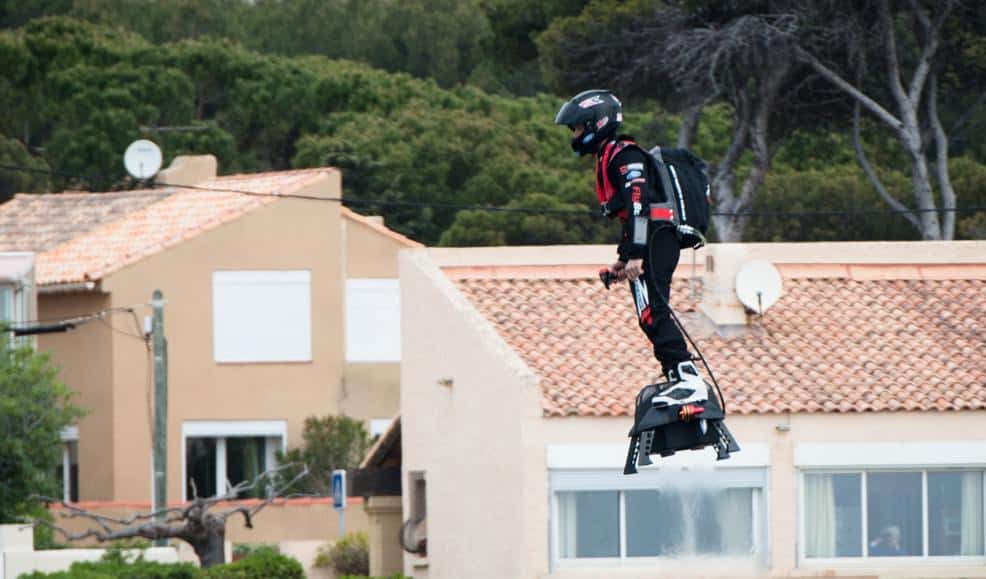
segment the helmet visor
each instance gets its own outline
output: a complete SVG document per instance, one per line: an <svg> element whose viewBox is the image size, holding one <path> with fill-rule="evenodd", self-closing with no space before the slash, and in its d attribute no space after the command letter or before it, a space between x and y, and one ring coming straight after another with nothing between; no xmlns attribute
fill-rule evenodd
<svg viewBox="0 0 986 579"><path fill-rule="evenodd" d="M570 101L564 104L558 112L555 118L554 123L558 125L565 125L571 128L583 125L589 116L586 110L579 107L577 103Z"/></svg>

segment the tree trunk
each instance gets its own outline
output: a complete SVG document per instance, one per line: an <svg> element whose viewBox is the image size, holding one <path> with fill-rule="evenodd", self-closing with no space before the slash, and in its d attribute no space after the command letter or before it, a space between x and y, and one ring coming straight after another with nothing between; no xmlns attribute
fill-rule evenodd
<svg viewBox="0 0 986 579"><path fill-rule="evenodd" d="M918 217L921 224L921 232L923 240L942 240L942 231L935 205L934 194L926 157L919 148L917 151L911 150L907 151L911 161L912 169L912 184L919 213Z"/></svg>
<svg viewBox="0 0 986 579"><path fill-rule="evenodd" d="M207 528L193 537L181 537L192 546L203 568L207 568L216 565L225 563L225 524L223 520L217 523L213 521L206 522Z"/></svg>
<svg viewBox="0 0 986 579"><path fill-rule="evenodd" d="M949 140L938 115L937 106L937 75L931 74L928 101L928 114L933 133L936 146L936 178L942 198L943 222L941 230L941 237L946 240L953 240L955 235L956 207L956 195L950 179L948 164L948 152Z"/></svg>
<svg viewBox="0 0 986 579"><path fill-rule="evenodd" d="M700 118L703 107L703 104L697 104L686 109L682 114L682 120L676 144L677 148L691 148L696 136L700 122Z"/></svg>
<svg viewBox="0 0 986 579"><path fill-rule="evenodd" d="M731 143L724 157L716 164L711 186L716 212L721 213L734 213L736 201L735 184L735 168L741 154L745 147L749 132L749 124L746 105L741 102L734 112L734 125ZM714 215L712 219L719 242L734 242L739 241L742 235L742 228L735 216L731 215Z"/></svg>

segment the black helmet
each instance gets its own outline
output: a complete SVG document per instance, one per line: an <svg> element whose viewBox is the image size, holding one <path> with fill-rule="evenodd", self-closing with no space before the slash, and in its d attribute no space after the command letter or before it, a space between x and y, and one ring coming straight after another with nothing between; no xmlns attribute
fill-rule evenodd
<svg viewBox="0 0 986 579"><path fill-rule="evenodd" d="M573 130L580 126L584 127L584 132L581 136L572 139L571 145L574 151L580 155L595 153L600 145L615 134L622 121L621 103L613 94L605 90L589 90L580 93L564 104L556 115L555 124L565 125Z"/></svg>

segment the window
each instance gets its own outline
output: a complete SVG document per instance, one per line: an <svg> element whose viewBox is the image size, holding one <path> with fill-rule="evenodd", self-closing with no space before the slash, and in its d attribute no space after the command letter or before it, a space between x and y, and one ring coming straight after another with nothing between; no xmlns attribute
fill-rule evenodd
<svg viewBox="0 0 986 579"><path fill-rule="evenodd" d="M754 522L760 495L759 488L715 488L693 489L672 487L667 489L625 490L562 491L557 493L559 556L564 559L598 558L671 557L708 556L751 557L756 551L756 526Z"/></svg>
<svg viewBox="0 0 986 579"><path fill-rule="evenodd" d="M213 273L213 333L214 359L218 362L289 362L312 361L311 334L311 292L309 271L220 271Z"/></svg>
<svg viewBox="0 0 986 579"><path fill-rule="evenodd" d="M399 362L401 355L400 328L400 294L399 279L349 279L346 283L346 360L350 362Z"/></svg>
<svg viewBox="0 0 986 579"><path fill-rule="evenodd" d="M373 418L369 420L369 433L372 440L383 434L394 420L390 418Z"/></svg>
<svg viewBox="0 0 986 579"><path fill-rule="evenodd" d="M78 427L69 427L61 432L62 446L62 462L55 468L54 476L62 490L62 500L66 502L79 502L78 439Z"/></svg>
<svg viewBox="0 0 986 579"><path fill-rule="evenodd" d="M720 575L724 564L737 574L754 574L765 564L767 475L771 452L766 444L748 443L743 452L725 463L717 461L712 448L661 458L658 468L645 468L632 477L622 475L626 447L621 444L567 443L546 446L546 460L549 471L550 523L550 564L552 568L647 567L650 573L658 570L665 576L679 576L696 566Z"/></svg>
<svg viewBox="0 0 986 579"><path fill-rule="evenodd" d="M14 313L14 287L10 285L0 284L0 323L7 323L16 321Z"/></svg>
<svg viewBox="0 0 986 579"><path fill-rule="evenodd" d="M286 426L285 421L231 421L227 422L186 422L183 426L184 456L183 470L185 483L183 491L186 500L195 496L210 497L221 495L228 491L226 484L232 487L242 482L251 482L264 472L276 467L275 452L284 449ZM266 490L259 485L255 488L242 491L235 498L261 497Z"/></svg>
<svg viewBox="0 0 986 579"><path fill-rule="evenodd" d="M968 556L984 556L984 470L874 470L854 472L805 472L803 477L804 553L805 558L868 558Z"/></svg>

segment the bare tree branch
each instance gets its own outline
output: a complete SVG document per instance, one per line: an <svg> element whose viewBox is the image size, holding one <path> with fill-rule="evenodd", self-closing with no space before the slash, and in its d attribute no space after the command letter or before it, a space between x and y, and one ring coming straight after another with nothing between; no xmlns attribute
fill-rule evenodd
<svg viewBox="0 0 986 579"><path fill-rule="evenodd" d="M940 30L952 7L952 0L946 0L943 6L936 17L933 24L915 0L911 0L912 10L922 27L925 36L921 54L909 88L909 98L912 104L917 107L924 86L931 67L931 62L938 48L939 42Z"/></svg>
<svg viewBox="0 0 986 579"><path fill-rule="evenodd" d="M303 469L290 480L277 487L271 486L267 487L266 498L249 509L241 505L235 508L216 514L224 520L236 513L242 513L246 521L246 527L252 528L252 516L280 497L286 499L286 497L281 497L285 491L310 474L307 464ZM276 475L290 465L263 473L246 486L240 483L227 494L235 498L239 492L255 489L260 482L277 483Z"/></svg>
<svg viewBox="0 0 986 579"><path fill-rule="evenodd" d="M986 103L986 92L981 92L976 99L958 119L953 123L948 132L949 138L951 143L961 131L972 117L979 107Z"/></svg>
<svg viewBox="0 0 986 579"><path fill-rule="evenodd" d="M853 127L852 131L853 145L857 159L867 178L884 201L894 209L901 212L900 214L920 232L921 225L914 213L906 206L891 195L887 190L866 156L862 143L861 133L860 102L855 101L853 111Z"/></svg>
<svg viewBox="0 0 986 579"><path fill-rule="evenodd" d="M938 96L938 89L937 74L931 74L928 101L928 116L933 132L936 148L936 175L942 199L942 208L944 212L942 227L942 238L946 240L954 239L956 215L954 211L956 204L956 195L950 179L948 168L948 139L939 117L937 104Z"/></svg>
<svg viewBox="0 0 986 579"><path fill-rule="evenodd" d="M903 122L859 89L842 78L838 73L824 65L812 54L801 48L796 48L797 54L825 79L833 83L862 104L884 122L896 130L903 128Z"/></svg>
<svg viewBox="0 0 986 579"><path fill-rule="evenodd" d="M896 34L888 0L879 0L879 18L884 37L884 52L888 75L888 80L891 92L897 101L900 112L904 114L902 119L906 126L910 124L906 115L907 111L911 108L911 103L902 83L896 39Z"/></svg>
<svg viewBox="0 0 986 579"><path fill-rule="evenodd" d="M101 542L134 537L140 537L151 540L174 538L184 541L193 547L203 566L207 567L224 561L223 547L226 521L232 514L239 513L243 515L248 528L252 528L252 518L263 508L279 499L287 500L283 493L309 474L307 465L288 481L282 480L281 473L288 469L295 469L295 464L285 464L259 475L251 481L243 481L231 486L227 482L225 494L204 498L197 496L197 488L192 480L193 499L181 507L167 508L148 513L136 513L127 517L114 517L89 511L71 503L49 497L38 497L47 504L60 504L67 512L58 512L62 519L86 519L98 526L74 533L48 521L34 520L31 524L50 528L58 532L67 540L73 541L92 538ZM240 504L231 509L214 513L209 511L219 503L234 501L243 492L264 487L267 496L254 505Z"/></svg>

